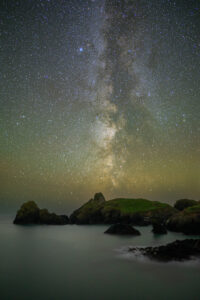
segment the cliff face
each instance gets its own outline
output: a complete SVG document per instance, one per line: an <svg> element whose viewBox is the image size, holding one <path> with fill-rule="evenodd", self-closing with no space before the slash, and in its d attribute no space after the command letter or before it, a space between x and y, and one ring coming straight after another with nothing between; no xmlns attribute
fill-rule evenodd
<svg viewBox="0 0 200 300"><path fill-rule="evenodd" d="M173 214L177 212L177 210L167 204L162 203L155 201L151 201L144 199L115 199L106 201L102 193L97 193L99 194L95 194L94 199L90 200L78 209L74 211L70 217L70 223L75 224L101 224L124 223L128 223L138 225L147 225L152 223L152 219L158 218L163 221L165 221Z"/></svg>
<svg viewBox="0 0 200 300"><path fill-rule="evenodd" d="M17 213L15 218L13 222L15 224L19 224L23 225L28 224L42 224L57 225L61 225L68 224L69 220L67 216L63 215L59 216L54 213L49 213L47 209L39 209L37 205L34 201L28 201L21 206Z"/></svg>

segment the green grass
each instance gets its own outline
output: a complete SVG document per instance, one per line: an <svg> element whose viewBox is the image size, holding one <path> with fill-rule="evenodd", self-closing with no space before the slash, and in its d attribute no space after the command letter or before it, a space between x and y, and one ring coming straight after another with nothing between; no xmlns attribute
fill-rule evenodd
<svg viewBox="0 0 200 300"><path fill-rule="evenodd" d="M80 222L85 223L95 220L99 218L100 222L111 219L115 218L119 220L122 218L138 218L146 217L165 218L177 211L168 204L156 201L152 201L144 199L135 199L119 198L111 200L102 202L94 201L89 201L83 205L72 214L72 219L74 218Z"/></svg>
<svg viewBox="0 0 200 300"><path fill-rule="evenodd" d="M146 212L150 210L160 209L164 208L168 208L169 206L168 204L162 203L156 201L152 201L144 199L128 199L118 198L120 199L115 199L107 201L105 204L104 208L105 210L113 208L118 209L123 213L131 213L142 212Z"/></svg>
<svg viewBox="0 0 200 300"><path fill-rule="evenodd" d="M156 213L156 212L161 213L161 212L166 213L169 211L175 209L170 206L170 205L163 203L158 202L156 201L152 201L144 199L133 199L117 198L119 199L115 199L99 203L94 201L90 201L86 203L76 211L78 218L83 220L88 218L88 216L94 215L101 211L104 216L109 215L111 212L116 211L120 212L121 215L131 215L129 216L136 214L145 214L149 212Z"/></svg>

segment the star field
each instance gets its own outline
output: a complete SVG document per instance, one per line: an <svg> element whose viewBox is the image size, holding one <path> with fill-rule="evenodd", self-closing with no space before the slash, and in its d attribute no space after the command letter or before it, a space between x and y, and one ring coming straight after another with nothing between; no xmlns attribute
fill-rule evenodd
<svg viewBox="0 0 200 300"><path fill-rule="evenodd" d="M200 4L198 0L156 0L152 1L124 0L67 0L58 1L54 0L2 1L0 5L0 123L1 127L0 144L1 183L0 206L7 208L14 207L26 200L33 200L62 209L72 210L91 197L95 192L102 191L108 200L115 197L140 197L172 203L179 198L190 198L199 199L200 185L200 124L199 120L200 106L200 42L199 38L200 26Z"/></svg>

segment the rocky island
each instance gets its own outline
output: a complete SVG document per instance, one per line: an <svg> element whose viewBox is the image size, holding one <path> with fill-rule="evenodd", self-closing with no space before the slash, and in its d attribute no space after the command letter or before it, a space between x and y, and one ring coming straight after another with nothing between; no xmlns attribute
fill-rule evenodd
<svg viewBox="0 0 200 300"><path fill-rule="evenodd" d="M186 234L200 235L200 202L198 201L185 199L178 200L173 207L168 204L144 199L135 199L119 198L106 201L102 193L99 192L94 195L94 197L72 213L69 218L65 215L56 215L55 213L51 213L46 209L40 209L34 201L29 201L23 204L18 211L13 224L53 224L57 225L72 224L120 224L120 226L125 225L137 225L141 226L152 225L154 234L166 234L167 230L179 232Z"/></svg>
<svg viewBox="0 0 200 300"><path fill-rule="evenodd" d="M195 200L183 199L176 201L174 207L168 204L156 201L152 201L145 199L135 199L119 198L106 201L102 193L96 193L93 198L72 213L69 219L69 224L114 224L118 223L123 224L127 224L143 226L148 225L153 225L153 234L166 234L167 230L179 232L186 234L200 234L200 202Z"/></svg>
<svg viewBox="0 0 200 300"><path fill-rule="evenodd" d="M28 201L22 205L18 211L16 216L13 222L15 224L25 225L26 224L38 224L59 225L64 225L69 223L69 218L65 215L57 215L54 213L49 213L47 209L39 209L37 205L34 201Z"/></svg>
<svg viewBox="0 0 200 300"><path fill-rule="evenodd" d="M102 193L96 193L93 198L72 213L70 217L70 224L109 224L120 223L136 225L143 225L141 226L152 224L152 220L159 218L164 223L168 218L177 213L177 209L174 208L168 204L163 203L156 201L152 201L144 199L133 199L119 198L111 200L106 201Z"/></svg>

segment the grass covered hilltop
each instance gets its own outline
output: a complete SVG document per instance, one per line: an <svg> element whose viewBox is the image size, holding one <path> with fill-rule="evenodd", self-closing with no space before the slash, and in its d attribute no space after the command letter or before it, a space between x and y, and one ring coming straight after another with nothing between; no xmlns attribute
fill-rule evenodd
<svg viewBox="0 0 200 300"><path fill-rule="evenodd" d="M178 211L168 204L163 203L156 201L152 201L144 199L130 199L122 198L106 201L102 193L98 193L94 195L94 199L89 200L89 201L78 209L74 211L70 217L70 223L81 224L96 224L101 223L110 224L118 222L135 224L136 225L147 225L151 223L153 219L158 218L163 221L164 221Z"/></svg>

